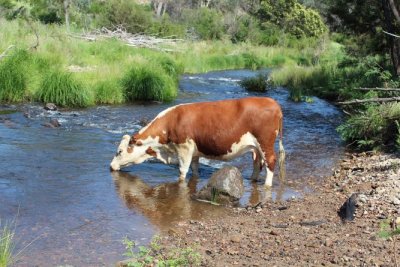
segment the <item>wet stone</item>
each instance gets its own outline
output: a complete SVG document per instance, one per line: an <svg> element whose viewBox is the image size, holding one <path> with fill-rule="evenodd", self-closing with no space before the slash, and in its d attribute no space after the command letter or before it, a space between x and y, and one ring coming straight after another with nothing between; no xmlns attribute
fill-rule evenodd
<svg viewBox="0 0 400 267"><path fill-rule="evenodd" d="M54 111L56 111L58 109L56 105L53 103L46 103L44 107L45 110Z"/></svg>

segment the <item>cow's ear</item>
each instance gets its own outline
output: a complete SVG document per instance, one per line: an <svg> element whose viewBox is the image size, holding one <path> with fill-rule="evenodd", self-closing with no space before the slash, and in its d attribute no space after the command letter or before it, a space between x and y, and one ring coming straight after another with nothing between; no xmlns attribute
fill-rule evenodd
<svg viewBox="0 0 400 267"><path fill-rule="evenodd" d="M145 152L149 155L153 156L154 157L158 156L157 155L157 154L150 146Z"/></svg>
<svg viewBox="0 0 400 267"><path fill-rule="evenodd" d="M136 135L132 135L130 138L129 144L131 145L136 143L137 140Z"/></svg>

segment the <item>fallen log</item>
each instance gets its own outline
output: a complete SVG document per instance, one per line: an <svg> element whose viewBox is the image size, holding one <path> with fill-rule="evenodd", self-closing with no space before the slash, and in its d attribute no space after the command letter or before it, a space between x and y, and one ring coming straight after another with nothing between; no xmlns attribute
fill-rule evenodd
<svg viewBox="0 0 400 267"><path fill-rule="evenodd" d="M386 91L390 92L391 91L396 92L400 92L400 88L382 88L376 87L374 88L356 88L356 90L365 91Z"/></svg>
<svg viewBox="0 0 400 267"><path fill-rule="evenodd" d="M360 104L367 103L376 103L393 102L400 101L400 97L391 97L387 98L377 98L363 99L359 100L361 99L350 100L352 101L337 102L337 104L342 105Z"/></svg>

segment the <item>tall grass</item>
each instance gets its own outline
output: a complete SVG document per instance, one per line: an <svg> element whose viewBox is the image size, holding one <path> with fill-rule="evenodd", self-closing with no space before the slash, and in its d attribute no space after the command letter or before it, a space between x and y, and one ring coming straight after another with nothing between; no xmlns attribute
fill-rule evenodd
<svg viewBox="0 0 400 267"><path fill-rule="evenodd" d="M13 242L14 236L14 232L8 224L3 225L2 226L0 221L0 267L4 267L11 266L13 262L13 258L14 240Z"/></svg>
<svg viewBox="0 0 400 267"><path fill-rule="evenodd" d="M0 61L0 102L19 102L24 101L26 97L27 81L28 77L26 64L29 56L28 52L21 49L14 51L11 55Z"/></svg>
<svg viewBox="0 0 400 267"><path fill-rule="evenodd" d="M371 106L364 112L358 115L355 115L351 117L342 125L338 127L338 130L344 140L355 145L355 146L363 149L380 148L384 148L388 145L394 147L396 140L400 140L400 134L398 126L400 119L400 103L391 103L389 104L375 105Z"/></svg>
<svg viewBox="0 0 400 267"><path fill-rule="evenodd" d="M71 74L60 70L53 70L45 75L39 89L35 95L35 99L44 103L49 102L54 103L60 106L67 107L87 107L93 103L92 98L90 94L81 82L77 81Z"/></svg>
<svg viewBox="0 0 400 267"><path fill-rule="evenodd" d="M166 74L164 70L156 66L151 64L149 64L131 68L125 75L122 80L122 84L124 92L125 98L128 102L137 101L162 101L166 102L171 101L177 96L177 88L173 78L167 74Z"/></svg>
<svg viewBox="0 0 400 267"><path fill-rule="evenodd" d="M96 84L95 95L95 102L98 104L119 104L123 102L124 100L123 92L122 90L122 86L120 82L115 80L105 80L107 81L103 81Z"/></svg>

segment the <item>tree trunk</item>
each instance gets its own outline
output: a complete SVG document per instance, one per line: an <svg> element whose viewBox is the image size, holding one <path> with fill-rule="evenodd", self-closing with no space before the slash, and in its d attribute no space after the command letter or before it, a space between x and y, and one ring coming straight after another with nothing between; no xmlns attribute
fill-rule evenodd
<svg viewBox="0 0 400 267"><path fill-rule="evenodd" d="M162 13L163 6L163 2L158 2L157 7L157 9L156 13L157 17L161 17Z"/></svg>
<svg viewBox="0 0 400 267"><path fill-rule="evenodd" d="M399 33L399 28L396 24L400 24L400 20L398 9L395 4L393 0L382 0L382 4L384 12L384 23L385 23L384 27L388 33L397 34ZM400 76L400 38L390 35L386 35L387 40L389 47L394 71L397 76Z"/></svg>
<svg viewBox="0 0 400 267"><path fill-rule="evenodd" d="M63 1L64 7L65 17L65 21L66 27L68 32L70 32L70 27L69 12L70 0L65 0Z"/></svg>

